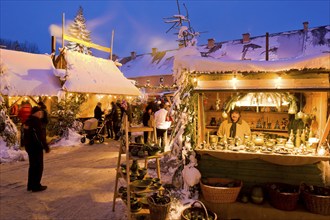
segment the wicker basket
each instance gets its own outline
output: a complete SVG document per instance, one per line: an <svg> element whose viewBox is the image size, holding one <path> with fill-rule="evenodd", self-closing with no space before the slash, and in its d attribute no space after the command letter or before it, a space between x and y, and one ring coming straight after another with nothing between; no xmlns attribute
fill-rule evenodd
<svg viewBox="0 0 330 220"><path fill-rule="evenodd" d="M278 209L288 211L292 211L296 209L297 207L298 202L300 193L299 192L299 186L289 185L291 184L279 183L271 183L267 185L268 193L270 198L270 202L272 206ZM286 191L287 190L291 191L289 192L281 192L282 190Z"/></svg>
<svg viewBox="0 0 330 220"><path fill-rule="evenodd" d="M199 213L203 213L203 218L200 219L213 220L217 220L217 216L214 212L207 210L205 206L201 201L197 200L196 201L192 203L191 207L184 209L181 214L181 220L199 219L198 216L201 217ZM199 215L197 216L191 216L195 214L194 213ZM196 206L197 202L200 206L201 207Z"/></svg>
<svg viewBox="0 0 330 220"><path fill-rule="evenodd" d="M243 184L242 181L238 180L229 179L223 178L204 178L200 183L203 196L206 201L214 203L230 203L235 202ZM230 187L212 186L210 185L222 184L224 185L232 182L239 186L235 187Z"/></svg>
<svg viewBox="0 0 330 220"><path fill-rule="evenodd" d="M306 184L305 187L302 188L302 196L305 206L310 212L319 214L324 215L330 215L330 189L328 188L313 186L314 189L319 190L324 190L328 194L327 196L315 195L316 194L310 192L309 188L306 187Z"/></svg>
<svg viewBox="0 0 330 220"><path fill-rule="evenodd" d="M169 197L170 198L170 202L166 204L162 205L158 204L156 204L151 196L147 197L147 199L150 211L150 219L153 220L163 220L167 219L167 218L171 204L171 198Z"/></svg>

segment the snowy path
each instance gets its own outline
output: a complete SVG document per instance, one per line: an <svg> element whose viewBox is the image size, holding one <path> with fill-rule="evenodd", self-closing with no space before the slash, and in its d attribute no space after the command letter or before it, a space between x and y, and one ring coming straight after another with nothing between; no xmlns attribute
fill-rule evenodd
<svg viewBox="0 0 330 220"><path fill-rule="evenodd" d="M63 147L53 148L49 154L45 154L45 166L42 184L49 186L46 191L34 193L26 191L26 185L28 165L28 161L0 164L0 219L4 220L35 219L39 219L46 220L51 219L55 220L70 219L112 219L116 220L127 219L126 209L122 202L117 200L116 207L116 211L112 213L112 205L115 176L115 169L117 160L119 143L114 141L107 141L102 144L95 144L91 146L87 144L71 147Z"/></svg>

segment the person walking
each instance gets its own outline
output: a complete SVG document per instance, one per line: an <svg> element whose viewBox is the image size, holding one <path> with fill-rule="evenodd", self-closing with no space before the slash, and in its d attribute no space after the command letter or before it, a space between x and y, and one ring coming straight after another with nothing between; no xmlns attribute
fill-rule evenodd
<svg viewBox="0 0 330 220"><path fill-rule="evenodd" d="M37 105L31 109L31 114L24 124L24 143L26 152L28 153L29 161L28 177L27 188L28 191L37 192L46 190L48 186L41 185L41 181L43 172L44 165L43 156L44 158L43 151L44 149L46 153L50 153L50 149L47 143L45 138L42 134L42 124L41 120L43 113L41 109Z"/></svg>
<svg viewBox="0 0 330 220"><path fill-rule="evenodd" d="M170 123L167 119L168 112L167 111L164 107L165 107L163 103L160 104L160 108L159 110L155 112L154 116L155 120L156 130L158 143L161 142L161 152L164 152L166 143L165 143L166 138L165 135L167 135L167 129L169 128L170 124Z"/></svg>

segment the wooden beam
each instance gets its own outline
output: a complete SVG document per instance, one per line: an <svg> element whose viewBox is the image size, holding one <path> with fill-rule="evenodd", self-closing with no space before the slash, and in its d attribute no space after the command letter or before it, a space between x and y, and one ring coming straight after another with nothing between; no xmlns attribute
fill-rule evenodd
<svg viewBox="0 0 330 220"><path fill-rule="evenodd" d="M99 45L89 42L84 41L80 39L75 38L71 36L64 34L63 36L64 40L75 42L86 46L92 48L93 48L106 52L111 53L111 48L109 48Z"/></svg>
<svg viewBox="0 0 330 220"><path fill-rule="evenodd" d="M321 137L319 142L319 146L320 146L324 143L326 139L329 134L330 128L330 115L328 115L328 117L325 127L325 129Z"/></svg>

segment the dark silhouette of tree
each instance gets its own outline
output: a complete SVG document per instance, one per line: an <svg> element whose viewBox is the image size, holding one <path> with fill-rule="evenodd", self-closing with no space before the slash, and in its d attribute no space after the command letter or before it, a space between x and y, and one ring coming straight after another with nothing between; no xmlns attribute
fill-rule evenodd
<svg viewBox="0 0 330 220"><path fill-rule="evenodd" d="M185 47L193 45L197 45L197 41L196 37L200 36L200 32L196 32L191 25L190 22L188 10L185 4L183 4L184 7L186 12L186 16L181 14L180 6L178 0L177 0L178 14L174 15L173 16L168 18L164 18L165 22L171 24L172 22L172 26L165 32L167 33L173 29L177 31L178 39L179 43Z"/></svg>
<svg viewBox="0 0 330 220"><path fill-rule="evenodd" d="M74 18L74 22L70 25L68 30L68 34L73 37L84 41L87 42L92 42L90 35L90 31L87 30L86 25L86 21L83 14L83 8L80 6L77 13L76 17ZM91 48L90 48L78 43L69 41L67 45L68 50L75 51L86 54L91 55L92 53Z"/></svg>
<svg viewBox="0 0 330 220"><path fill-rule="evenodd" d="M28 42L26 41L23 43L16 40L15 41L4 39L0 39L0 48L11 50L22 51L24 52L35 53L37 54L40 53L39 49L37 45L38 44Z"/></svg>

